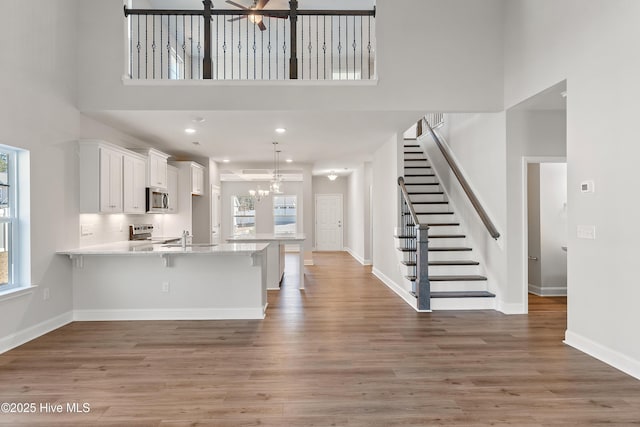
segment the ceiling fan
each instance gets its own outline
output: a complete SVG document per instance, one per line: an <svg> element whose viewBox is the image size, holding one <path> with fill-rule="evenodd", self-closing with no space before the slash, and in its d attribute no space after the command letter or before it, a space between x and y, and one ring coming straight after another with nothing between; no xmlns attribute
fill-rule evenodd
<svg viewBox="0 0 640 427"><path fill-rule="evenodd" d="M226 4L227 3L234 6L244 10L262 10L270 0L254 0L252 6L248 7L242 5L235 2L231 0L226 0ZM229 22L243 19L248 18L250 22L251 22L257 25L261 31L265 31L267 28L263 22L263 15L251 14L252 15L247 15L230 19L228 20ZM278 17L280 18L287 19L284 17Z"/></svg>

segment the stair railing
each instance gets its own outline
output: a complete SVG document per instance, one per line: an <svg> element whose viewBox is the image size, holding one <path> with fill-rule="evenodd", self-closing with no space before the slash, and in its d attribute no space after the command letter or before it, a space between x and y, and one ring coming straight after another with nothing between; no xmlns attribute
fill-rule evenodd
<svg viewBox="0 0 640 427"><path fill-rule="evenodd" d="M447 148L438 135L429 121L430 117L426 116L418 121L417 132L417 137L422 136L424 128L431 135L463 189L470 201L492 238L497 240L501 235L485 210L458 166L453 157L449 152ZM443 119L440 114L440 119ZM439 125L443 124L440 121Z"/></svg>
<svg viewBox="0 0 640 427"><path fill-rule="evenodd" d="M430 310L430 285L428 271L428 224L421 224L410 199L403 177L398 177L398 184L401 190L400 197L401 226L398 238L403 242L403 248L408 249L409 261L412 264L410 269L415 273L415 287L413 290L418 298L418 310Z"/></svg>

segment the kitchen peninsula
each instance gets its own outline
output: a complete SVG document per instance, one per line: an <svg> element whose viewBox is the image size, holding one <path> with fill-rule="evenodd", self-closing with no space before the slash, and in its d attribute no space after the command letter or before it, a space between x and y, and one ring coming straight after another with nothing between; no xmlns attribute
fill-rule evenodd
<svg viewBox="0 0 640 427"><path fill-rule="evenodd" d="M299 246L298 268L299 276L299 289L304 289L304 243L306 236L301 233L281 233L277 234L271 233L261 233L253 235L244 235L234 236L227 238L227 242L234 243L265 243L269 245L266 256L267 260L267 288L270 290L276 290L280 288L280 284L283 278L285 257L285 245L294 244Z"/></svg>
<svg viewBox="0 0 640 427"><path fill-rule="evenodd" d="M69 256L74 265L73 272L73 302L75 320L170 320L193 319L264 319L267 304L266 289L267 268L266 261L267 243L242 243L211 245L154 244L149 242L126 241L57 252Z"/></svg>

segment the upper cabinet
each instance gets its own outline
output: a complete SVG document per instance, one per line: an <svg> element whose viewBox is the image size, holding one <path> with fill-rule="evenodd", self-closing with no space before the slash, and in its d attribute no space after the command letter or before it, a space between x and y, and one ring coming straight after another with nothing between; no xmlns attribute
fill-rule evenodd
<svg viewBox="0 0 640 427"><path fill-rule="evenodd" d="M146 156L147 160L147 187L150 187L163 189L167 189L168 182L167 177L167 160L170 156L167 154L152 148L150 149L135 149L135 151Z"/></svg>
<svg viewBox="0 0 640 427"><path fill-rule="evenodd" d="M133 153L126 153L123 158L123 207L124 213L143 214L146 212L146 179L147 175L146 170L146 160L144 156Z"/></svg>
<svg viewBox="0 0 640 427"><path fill-rule="evenodd" d="M167 168L167 175L168 183L167 181L168 203L168 213L173 214L178 212L178 168L170 165Z"/></svg>
<svg viewBox="0 0 640 427"><path fill-rule="evenodd" d="M192 195L203 195L204 189L204 174L205 168L199 164L191 161L191 191Z"/></svg>
<svg viewBox="0 0 640 427"><path fill-rule="evenodd" d="M79 145L80 165L80 213L116 213L123 212L123 161L126 150L114 145L100 141L81 141Z"/></svg>

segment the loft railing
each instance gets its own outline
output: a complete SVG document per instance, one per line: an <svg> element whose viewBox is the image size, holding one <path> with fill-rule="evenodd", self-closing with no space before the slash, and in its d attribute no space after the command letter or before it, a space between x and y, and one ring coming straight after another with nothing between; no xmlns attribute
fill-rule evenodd
<svg viewBox="0 0 640 427"><path fill-rule="evenodd" d="M444 119L442 113L439 113L426 116L418 121L417 126L417 137L422 136L424 128L430 134L459 182L470 201L492 238L496 239L500 238L500 234L484 208L477 197L452 156L439 136L433 129L437 126L441 126Z"/></svg>
<svg viewBox="0 0 640 427"><path fill-rule="evenodd" d="M398 184L401 190L400 197L401 226L398 237L402 243L402 247L406 256L406 265L411 273L413 286L412 290L418 298L418 310L430 310L430 285L428 271L428 226L425 224L421 224L412 204L403 177L398 177Z"/></svg>
<svg viewBox="0 0 640 427"><path fill-rule="evenodd" d="M203 0L204 10L130 9L124 7L124 15L128 19L129 79L220 80L282 80L293 79L316 80L369 80L375 77L375 8L371 10L299 10L297 0L289 1L290 8L281 10L249 8L245 9L214 9L211 0Z"/></svg>

